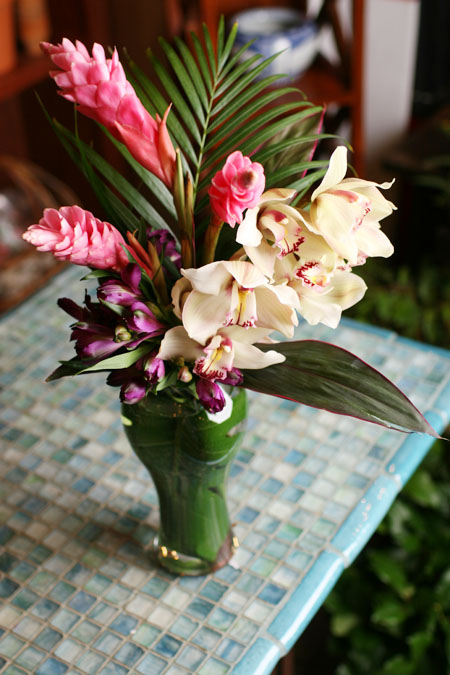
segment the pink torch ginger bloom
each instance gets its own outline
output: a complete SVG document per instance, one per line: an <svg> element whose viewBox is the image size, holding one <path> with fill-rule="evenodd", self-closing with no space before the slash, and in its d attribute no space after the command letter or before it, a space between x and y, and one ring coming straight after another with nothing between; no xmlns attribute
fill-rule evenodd
<svg viewBox="0 0 450 675"><path fill-rule="evenodd" d="M101 123L115 138L124 143L135 159L164 182L170 189L173 183L175 160L175 152L166 127L166 119L170 108L168 108L162 120L158 115L154 120L138 98L132 86L127 80L115 49L111 59L106 59L103 47L97 43L93 45L91 57L85 45L79 41L74 44L65 37L61 44L55 45L46 42L40 43L44 53L48 54L58 69L50 72L60 90L62 96L77 105L79 112Z"/></svg>
<svg viewBox="0 0 450 675"><path fill-rule="evenodd" d="M252 163L249 157L244 157L239 150L229 155L222 170L217 173L212 180L212 185L209 192L211 207L215 215L222 221L234 227L236 223L241 223L243 219L243 211L248 208L252 208L257 205L265 187L265 179L263 166L257 162Z"/></svg>
<svg viewBox="0 0 450 675"><path fill-rule="evenodd" d="M125 243L121 234L113 225L99 220L90 212L84 210L77 206L63 207L58 210L51 208L45 209L43 217L38 224L31 225L23 235L24 239L37 247L39 251L51 251L58 260L67 260L75 264L119 272L128 265L128 259L122 247Z"/></svg>

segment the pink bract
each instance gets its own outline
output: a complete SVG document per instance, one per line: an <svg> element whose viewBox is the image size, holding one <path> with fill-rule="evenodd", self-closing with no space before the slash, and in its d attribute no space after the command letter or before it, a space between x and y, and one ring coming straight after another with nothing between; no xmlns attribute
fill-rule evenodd
<svg viewBox="0 0 450 675"><path fill-rule="evenodd" d="M61 44L55 45L45 42L41 43L42 51L49 55L57 69L49 72L60 89L59 93L68 100L77 104L79 112L99 122L106 127L115 138L124 143L135 159L164 182L170 188L173 183L175 160L175 152L166 127L166 120L170 105L162 119L158 116L154 120L138 98L132 86L127 80L115 49L110 60L106 59L103 47L97 43L93 45L91 58L85 45L79 41L74 44L65 37Z"/></svg>
<svg viewBox="0 0 450 675"><path fill-rule="evenodd" d="M264 191L265 179L263 166L256 162L252 162L250 158L242 155L239 150L229 155L222 170L217 173L212 180L212 185L209 192L211 207L215 215L222 221L234 227L236 223L241 223L243 218L243 211L248 208L252 208L258 205L260 197Z"/></svg>
<svg viewBox="0 0 450 675"><path fill-rule="evenodd" d="M58 210L50 208L45 210L43 216L38 224L31 225L23 235L24 239L37 247L38 251L51 251L59 260L67 260L75 264L88 266L98 269L107 269L119 272L126 267L129 261L122 247L126 243L119 231L112 225L95 218L91 212L84 210L77 206L66 206Z"/></svg>

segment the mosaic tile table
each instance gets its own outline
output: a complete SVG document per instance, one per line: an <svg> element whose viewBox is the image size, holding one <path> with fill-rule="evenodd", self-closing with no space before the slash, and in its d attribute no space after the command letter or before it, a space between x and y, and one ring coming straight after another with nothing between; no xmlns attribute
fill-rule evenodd
<svg viewBox="0 0 450 675"><path fill-rule="evenodd" d="M389 432L379 427L258 395L251 395L249 431L232 469L228 499L241 545L230 564L210 577L175 578L155 567L147 553L158 522L157 498L149 478L128 447L119 421L117 391L105 386L103 373L49 384L42 382L59 358L71 358L67 316L55 305L56 297L83 293L79 269L70 269L0 323L1 367L0 430L2 449L0 457L0 539L1 549L0 670L6 674L58 675L63 673L136 674L264 675L294 643L341 574L365 544L400 489L432 444L430 437ZM439 432L447 425L450 406L450 353L397 338L393 333L344 322L337 331L303 327L299 335L334 341L359 354L396 381L421 409Z"/></svg>

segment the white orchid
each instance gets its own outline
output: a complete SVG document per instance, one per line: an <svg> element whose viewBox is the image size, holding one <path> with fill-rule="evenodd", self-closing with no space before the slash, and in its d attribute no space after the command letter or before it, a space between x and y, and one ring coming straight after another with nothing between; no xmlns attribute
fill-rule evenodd
<svg viewBox="0 0 450 675"><path fill-rule="evenodd" d="M369 256L389 257L393 252L392 244L380 228L378 221L391 214L396 207L382 195L378 188L386 189L392 186L392 182L379 184L357 178L345 178L347 170L347 150L345 146L339 146L331 156L328 169L322 181L312 194L310 213L310 226L312 231L323 236L331 248L352 265L360 264Z"/></svg>
<svg viewBox="0 0 450 675"><path fill-rule="evenodd" d="M285 357L273 350L265 352L256 347L253 343L267 341L271 329L255 328L246 329L240 326L230 326L222 328L203 345L189 336L184 326L177 326L167 331L161 343L158 358L165 360L170 360L182 358L187 362L194 362L194 373L206 379L223 381L233 368L258 369L285 361Z"/></svg>
<svg viewBox="0 0 450 675"><path fill-rule="evenodd" d="M295 194L295 190L289 189L273 189L266 192L261 196L258 206L247 210L246 215L239 227L237 232L236 241L244 246L244 250L249 258L267 277L272 278L275 260L298 250L303 240L302 233L305 225L302 213L288 204Z"/></svg>
<svg viewBox="0 0 450 675"><path fill-rule="evenodd" d="M172 296L175 312L181 319L189 337L204 345L221 328L228 326L239 326L245 329L255 327L279 331L288 337L292 337L298 321L295 310L299 305L296 293L285 284L275 285L251 263L243 261L218 261L199 268L193 268L181 271L184 278L176 282L173 289Z"/></svg>

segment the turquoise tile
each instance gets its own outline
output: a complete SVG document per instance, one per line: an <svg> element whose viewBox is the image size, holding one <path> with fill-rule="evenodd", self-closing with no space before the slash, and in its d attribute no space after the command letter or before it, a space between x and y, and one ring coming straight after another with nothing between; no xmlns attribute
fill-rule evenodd
<svg viewBox="0 0 450 675"><path fill-rule="evenodd" d="M56 628L60 630L64 633L69 632L74 625L76 624L80 617L76 614L66 609L63 608L55 614L52 618L50 623Z"/></svg>
<svg viewBox="0 0 450 675"><path fill-rule="evenodd" d="M225 675L229 670L229 666L223 662L217 659L213 658L209 658L207 662L201 667L199 671L199 675Z"/></svg>
<svg viewBox="0 0 450 675"><path fill-rule="evenodd" d="M180 615L171 626L171 632L175 635L184 639L188 639L196 629L199 624L193 621L188 617Z"/></svg>
<svg viewBox="0 0 450 675"><path fill-rule="evenodd" d="M143 646L147 648L152 644L161 633L161 631L155 627L144 623L137 629L135 633L131 636L134 641Z"/></svg>
<svg viewBox="0 0 450 675"><path fill-rule="evenodd" d="M226 583L231 584L235 582L237 578L241 575L241 571L230 565L226 565L218 570L215 574L215 578L225 582Z"/></svg>
<svg viewBox="0 0 450 675"><path fill-rule="evenodd" d="M259 593L257 597L268 603L274 605L278 604L283 598L286 592L285 590L275 585L276 584L268 583Z"/></svg>
<svg viewBox="0 0 450 675"><path fill-rule="evenodd" d="M197 672L200 665L206 657L206 653L197 649L192 646L188 646L181 652L177 660L178 664L179 663L189 670L189 672L193 673Z"/></svg>
<svg viewBox="0 0 450 675"><path fill-rule="evenodd" d="M120 584L109 587L104 596L107 601L113 604L121 605L128 600L132 593L132 590Z"/></svg>
<svg viewBox="0 0 450 675"><path fill-rule="evenodd" d="M113 583L111 579L103 574L98 573L93 576L87 583L85 586L86 591L98 596L103 594L110 586Z"/></svg>
<svg viewBox="0 0 450 675"><path fill-rule="evenodd" d="M205 600L199 598L195 598L189 605L186 610L190 614L196 618L202 620L206 618L213 608L214 606L213 604Z"/></svg>
<svg viewBox="0 0 450 675"><path fill-rule="evenodd" d="M59 581L55 586L49 593L49 597L56 601L56 602L63 603L76 591L76 587L68 583L63 581Z"/></svg>
<svg viewBox="0 0 450 675"><path fill-rule="evenodd" d="M148 654L141 662L136 668L137 672L143 675L160 675L168 665L166 661L152 654Z"/></svg>
<svg viewBox="0 0 450 675"><path fill-rule="evenodd" d="M141 657L145 653L142 649L131 643L125 643L119 650L115 655L115 659L124 664L128 667L132 667Z"/></svg>
<svg viewBox="0 0 450 675"><path fill-rule="evenodd" d="M127 675L129 672L129 670L118 664L113 662L110 662L101 670L99 675Z"/></svg>
<svg viewBox="0 0 450 675"><path fill-rule="evenodd" d="M213 580L210 580L201 591L201 595L215 602L218 602L226 591L227 587Z"/></svg>
<svg viewBox="0 0 450 675"><path fill-rule="evenodd" d="M29 560L36 563L36 564L40 565L52 555L52 551L46 547L42 545L37 545L29 554Z"/></svg>
<svg viewBox="0 0 450 675"><path fill-rule="evenodd" d="M0 581L0 597L5 599L11 596L16 592L20 585L7 577L2 578Z"/></svg>
<svg viewBox="0 0 450 675"><path fill-rule="evenodd" d="M72 636L84 643L87 644L97 637L99 632L100 632L101 628L89 620L85 620L76 627L72 632Z"/></svg>
<svg viewBox="0 0 450 675"><path fill-rule="evenodd" d="M215 631L205 627L203 627L196 633L192 639L194 643L208 651L212 651L217 643L221 638L221 634Z"/></svg>
<svg viewBox="0 0 450 675"><path fill-rule="evenodd" d="M88 675L97 675L101 666L105 663L105 657L95 652L91 651L87 651L80 657L76 663L76 666L84 673Z"/></svg>
<svg viewBox="0 0 450 675"><path fill-rule="evenodd" d="M17 607L24 610L28 610L39 598L37 594L30 590L26 588L24 588L16 595L12 601L12 604Z"/></svg>
<svg viewBox="0 0 450 675"><path fill-rule="evenodd" d="M220 630L225 631L230 627L236 618L236 614L229 612L219 607L212 612L208 622L211 626Z"/></svg>
<svg viewBox="0 0 450 675"><path fill-rule="evenodd" d="M245 649L244 645L230 638L226 638L220 645L217 649L215 653L225 661L231 663L235 663L239 658L242 654Z"/></svg>
<svg viewBox="0 0 450 675"><path fill-rule="evenodd" d="M178 651L182 645L182 642L168 635L166 635L154 646L154 650L163 656L167 657L169 659L175 656Z"/></svg>
<svg viewBox="0 0 450 675"><path fill-rule="evenodd" d="M46 620L53 616L60 606L56 603L46 598L42 598L42 599L38 601L32 609L31 612L33 615L41 619Z"/></svg>
<svg viewBox="0 0 450 675"><path fill-rule="evenodd" d="M0 654L7 658L13 658L19 651L25 643L21 640L12 635L8 634L0 639Z"/></svg>
<svg viewBox="0 0 450 675"><path fill-rule="evenodd" d="M331 590L344 569L344 564L342 558L334 553L325 552L320 555L304 578L301 585L294 591L282 610L269 626L268 633L282 643L287 651L291 648Z"/></svg>
<svg viewBox="0 0 450 675"><path fill-rule="evenodd" d="M110 625L111 629L127 637L136 626L138 622L135 618L123 613L116 617Z"/></svg>
<svg viewBox="0 0 450 675"><path fill-rule="evenodd" d="M63 637L62 633L60 633L46 626L44 629L35 640L35 644L43 649L49 653L53 648Z"/></svg>
<svg viewBox="0 0 450 675"><path fill-rule="evenodd" d="M156 598L160 598L168 587L169 583L158 577L153 577L141 588L142 592L146 593Z"/></svg>
<svg viewBox="0 0 450 675"><path fill-rule="evenodd" d="M6 668L7 669L3 671L3 675L27 675L26 671L21 668L17 667L13 665L10 665L10 666Z"/></svg>
<svg viewBox="0 0 450 675"><path fill-rule="evenodd" d="M94 644L94 648L103 653L109 655L115 652L123 640L116 635L110 632L106 632L98 638Z"/></svg>
<svg viewBox="0 0 450 675"><path fill-rule="evenodd" d="M88 612L96 601L96 597L87 593L83 591L79 591L70 601L68 606L78 612L83 614Z"/></svg>
<svg viewBox="0 0 450 675"><path fill-rule="evenodd" d="M48 660L44 662L36 672L36 675L63 675L68 671L68 666L57 660L53 658L49 658Z"/></svg>
<svg viewBox="0 0 450 675"><path fill-rule="evenodd" d="M236 588L245 592L249 594L254 595L264 582L261 578L253 575L249 573L245 573L242 577L236 584Z"/></svg>
<svg viewBox="0 0 450 675"><path fill-rule="evenodd" d="M27 669L31 672L35 672L36 668L46 656L46 653L33 647L27 647L17 658L16 663L21 666Z"/></svg>

